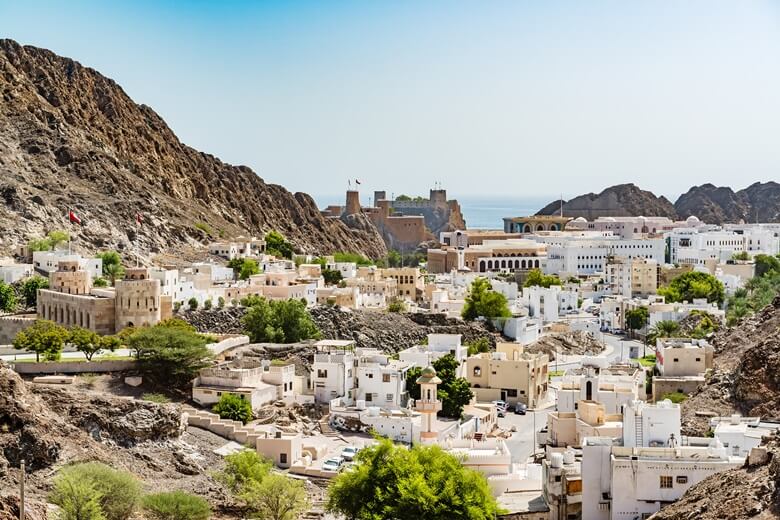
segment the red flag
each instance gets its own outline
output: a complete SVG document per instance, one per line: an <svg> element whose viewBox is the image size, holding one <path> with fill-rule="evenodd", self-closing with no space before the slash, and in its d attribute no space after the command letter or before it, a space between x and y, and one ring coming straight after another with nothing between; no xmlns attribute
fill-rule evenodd
<svg viewBox="0 0 780 520"><path fill-rule="evenodd" d="M68 218L71 223L75 223L80 225L82 221L81 220L73 211L69 211Z"/></svg>
<svg viewBox="0 0 780 520"><path fill-rule="evenodd" d="M140 225L143 221L144 219L142 214L137 212L136 215L136 223Z"/></svg>

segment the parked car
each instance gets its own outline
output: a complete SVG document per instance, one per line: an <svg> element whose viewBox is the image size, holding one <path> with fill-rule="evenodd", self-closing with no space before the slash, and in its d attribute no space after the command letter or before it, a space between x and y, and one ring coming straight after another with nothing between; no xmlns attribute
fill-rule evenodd
<svg viewBox="0 0 780 520"><path fill-rule="evenodd" d="M526 414L527 409L527 405L523 403L519 402L515 404L514 412L515 414L524 415Z"/></svg>
<svg viewBox="0 0 780 520"><path fill-rule="evenodd" d="M338 472L342 467L344 460L342 457L333 457L328 459L323 463L322 468L325 471L329 471Z"/></svg>
<svg viewBox="0 0 780 520"><path fill-rule="evenodd" d="M501 400L491 402L496 406L498 418L499 417L505 417L507 409L507 404L505 401Z"/></svg>
<svg viewBox="0 0 780 520"><path fill-rule="evenodd" d="M342 449L341 456L345 461L352 461L355 457L359 451L359 448L352 446L346 446Z"/></svg>

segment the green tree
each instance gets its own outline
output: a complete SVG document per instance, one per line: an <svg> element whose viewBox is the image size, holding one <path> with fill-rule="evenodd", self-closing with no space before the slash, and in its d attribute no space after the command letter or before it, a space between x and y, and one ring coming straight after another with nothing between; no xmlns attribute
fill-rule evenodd
<svg viewBox="0 0 780 520"><path fill-rule="evenodd" d="M535 268L530 270L526 276L524 287L540 286L548 288L552 285L562 285L561 281L557 275L544 275L540 269Z"/></svg>
<svg viewBox="0 0 780 520"><path fill-rule="evenodd" d="M56 249L59 244L70 240L70 236L67 232L60 230L54 230L49 232L47 237L51 245L50 249Z"/></svg>
<svg viewBox="0 0 780 520"><path fill-rule="evenodd" d="M258 264L256 260L252 259L244 259L244 260L239 271L239 279L243 280L247 280L251 276L258 274L261 272Z"/></svg>
<svg viewBox="0 0 780 520"><path fill-rule="evenodd" d="M212 308L213 304L212 305L212 301L210 298L204 301L204 310L209 310Z"/></svg>
<svg viewBox="0 0 780 520"><path fill-rule="evenodd" d="M489 520L495 518L499 512L497 504L483 475L474 470L464 467L457 458L447 453L438 446L414 446L410 449L395 445L387 439L380 439L377 444L361 450L357 456L357 462L353 470L341 473L333 480L328 492L327 511L355 520L375 520L389 518L396 520L445 520L460 519Z"/></svg>
<svg viewBox="0 0 780 520"><path fill-rule="evenodd" d="M17 302L16 293L14 289L11 285L4 283L0 280L0 310L7 312L13 312L16 308Z"/></svg>
<svg viewBox="0 0 780 520"><path fill-rule="evenodd" d="M103 276L109 279L112 286L115 285L116 280L122 278L124 275L124 269L121 256L115 251L108 251L97 254L97 257L102 259L102 266Z"/></svg>
<svg viewBox="0 0 780 520"><path fill-rule="evenodd" d="M386 263L388 267L400 267L402 264L402 255L396 250L389 250L386 256Z"/></svg>
<svg viewBox="0 0 780 520"><path fill-rule="evenodd" d="M637 307L626 312L625 321L626 328L630 331L634 332L642 329L646 326L649 316L649 312L647 307Z"/></svg>
<svg viewBox="0 0 780 520"><path fill-rule="evenodd" d="M340 263L354 263L360 266L366 266L373 265L373 262L369 259L362 255L357 253L343 252L337 252L333 254L334 258L334 261Z"/></svg>
<svg viewBox="0 0 780 520"><path fill-rule="evenodd" d="M661 320L651 327L649 331L649 338L651 338L651 343L655 343L655 339L673 337L679 333L680 327L678 322L671 320Z"/></svg>
<svg viewBox="0 0 780 520"><path fill-rule="evenodd" d="M406 311L406 306L403 300L397 298L393 298L388 305L387 310L392 313L400 313Z"/></svg>
<svg viewBox="0 0 780 520"><path fill-rule="evenodd" d="M181 389L189 387L193 378L197 375L198 371L210 365L212 354L206 346L207 340L203 335L181 327L163 326L159 324L153 327L147 327L135 330L127 341L129 348L135 351L142 371L158 383Z"/></svg>
<svg viewBox="0 0 780 520"><path fill-rule="evenodd" d="M693 299L706 298L708 302L717 302L719 305L723 303L725 295L723 284L710 274L696 271L690 271L680 275L672 280L670 286L658 289L658 294L664 296L668 302L673 302L692 301Z"/></svg>
<svg viewBox="0 0 780 520"><path fill-rule="evenodd" d="M189 309L193 311L197 309L199 304L197 299L195 297L191 297L188 301L188 305Z"/></svg>
<svg viewBox="0 0 780 520"><path fill-rule="evenodd" d="M207 520L211 514L210 506L206 500L198 496L182 491L178 490L176 491L155 493L145 496L142 501L144 509L154 518L158 520Z"/></svg>
<svg viewBox="0 0 780 520"><path fill-rule="evenodd" d="M510 317L511 315L506 298L503 294L493 291L489 281L485 278L479 277L474 280L465 299L465 304L462 311L462 317L469 322L479 317L491 318Z"/></svg>
<svg viewBox="0 0 780 520"><path fill-rule="evenodd" d="M292 299L275 301L269 301L264 298L256 298L243 318L244 328L253 342L295 343L306 339L319 337L319 332L309 313L303 300Z"/></svg>
<svg viewBox="0 0 780 520"><path fill-rule="evenodd" d="M339 270L329 269L323 269L322 273L324 280L327 285L337 285L342 279L342 275Z"/></svg>
<svg viewBox="0 0 780 520"><path fill-rule="evenodd" d="M755 267L755 277L762 277L768 273L773 272L780 273L780 260L775 256L759 254L754 257Z"/></svg>
<svg viewBox="0 0 780 520"><path fill-rule="evenodd" d="M283 258L291 259L294 252L292 244L286 240L282 234L276 231L271 231L265 235L266 249L266 253Z"/></svg>
<svg viewBox="0 0 780 520"><path fill-rule="evenodd" d="M236 421L240 421L245 424L253 418L253 411L250 402L245 399L241 396L227 392L222 395L217 403L213 406L212 411L217 414L223 419L228 419Z"/></svg>
<svg viewBox="0 0 780 520"><path fill-rule="evenodd" d="M466 379L457 377L458 362L453 355L447 354L433 362L433 367L442 383L438 385L437 396L442 402L442 408L440 415L447 417L461 418L463 406L469 403L473 395ZM406 386L410 399L420 399L420 386L416 381L421 375L422 367L414 367L407 371Z"/></svg>
<svg viewBox="0 0 780 520"><path fill-rule="evenodd" d="M141 488L139 482L129 473L114 469L104 464L97 462L88 462L67 466L60 470L55 480L52 497L58 501L66 503L69 499L75 502L76 497L72 491L72 483L80 483L88 486L79 490L78 497L78 502L82 504L85 510L91 511L90 501L95 500L99 502L99 508L106 520L125 520L133 515L139 503L141 495ZM93 497L88 496L89 487L95 492ZM95 519L101 517L82 517Z"/></svg>
<svg viewBox="0 0 780 520"><path fill-rule="evenodd" d="M88 481L82 480L75 475L61 472L53 480L51 493L49 495L49 501L60 508L58 519L63 520L105 520L100 504L102 496L98 490Z"/></svg>
<svg viewBox="0 0 780 520"><path fill-rule="evenodd" d="M65 343L68 337L68 331L64 328L49 320L36 320L33 325L22 331L17 334L13 341L13 345L15 349L28 351L36 353L36 361L39 362L42 354L46 361L54 361L59 359Z"/></svg>
<svg viewBox="0 0 780 520"><path fill-rule="evenodd" d="M48 251L52 249L52 244L50 239L46 238L40 239L33 239L29 241L27 245L28 249L32 252L43 251Z"/></svg>
<svg viewBox="0 0 780 520"><path fill-rule="evenodd" d="M102 288L103 287L107 287L108 283L106 279L102 277L96 277L93 281L93 286L96 287Z"/></svg>
<svg viewBox="0 0 780 520"><path fill-rule="evenodd" d="M303 481L277 474L270 474L261 481L250 481L242 490L240 496L258 518L273 520L296 520L309 509L310 504Z"/></svg>
<svg viewBox="0 0 780 520"><path fill-rule="evenodd" d="M239 494L245 485L251 482L260 482L269 475L273 466L272 462L262 457L253 449L245 449L229 455L225 456L225 469L216 475L217 480L221 482L234 493Z"/></svg>
<svg viewBox="0 0 780 520"><path fill-rule="evenodd" d="M482 353L486 353L490 351L490 343L488 339L484 337L481 337L476 340L471 342L467 344L468 350L468 355L471 356Z"/></svg>
<svg viewBox="0 0 780 520"><path fill-rule="evenodd" d="M746 251L743 251L732 254L732 259L736 261L749 261L751 257L750 258L750 254Z"/></svg>
<svg viewBox="0 0 780 520"><path fill-rule="evenodd" d="M221 296L219 298L218 296L218 301L217 305L218 309L223 309L225 306L225 298Z"/></svg>
<svg viewBox="0 0 780 520"><path fill-rule="evenodd" d="M45 289L49 287L49 282L46 278L36 275L25 279L22 284L22 294L24 298L26 306L29 308L34 308L37 304L37 295L39 289Z"/></svg>
<svg viewBox="0 0 780 520"><path fill-rule="evenodd" d="M94 355L102 350L103 346L100 336L95 332L79 327L74 327L70 329L67 342L74 346L78 351L83 353L87 361L91 361Z"/></svg>

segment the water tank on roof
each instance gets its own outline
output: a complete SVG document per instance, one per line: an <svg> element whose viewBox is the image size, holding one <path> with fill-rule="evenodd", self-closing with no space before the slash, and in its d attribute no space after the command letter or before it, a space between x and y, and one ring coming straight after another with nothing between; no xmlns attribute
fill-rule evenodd
<svg viewBox="0 0 780 520"><path fill-rule="evenodd" d="M563 460L564 460L563 454L559 453L552 453L550 457L551 463L550 461L550 466L553 468L561 468L563 464Z"/></svg>
<svg viewBox="0 0 780 520"><path fill-rule="evenodd" d="M356 400L355 408L359 410L363 410L366 408L365 401L366 400Z"/></svg>
<svg viewBox="0 0 780 520"><path fill-rule="evenodd" d="M568 449L564 452L563 456L563 460L564 464L573 464L575 461L575 455L573 450L572 449Z"/></svg>
<svg viewBox="0 0 780 520"><path fill-rule="evenodd" d="M380 407L374 406L372 406L367 408L367 412L369 416L374 417L378 417L380 414Z"/></svg>

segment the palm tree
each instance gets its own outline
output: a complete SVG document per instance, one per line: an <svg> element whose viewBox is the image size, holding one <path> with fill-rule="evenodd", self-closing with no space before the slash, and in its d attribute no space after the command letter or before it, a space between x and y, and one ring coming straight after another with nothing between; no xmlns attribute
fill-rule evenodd
<svg viewBox="0 0 780 520"><path fill-rule="evenodd" d="M671 320L663 320L656 323L654 326L650 328L649 335L653 344L656 339L672 337L679 332L680 326L678 322Z"/></svg>

